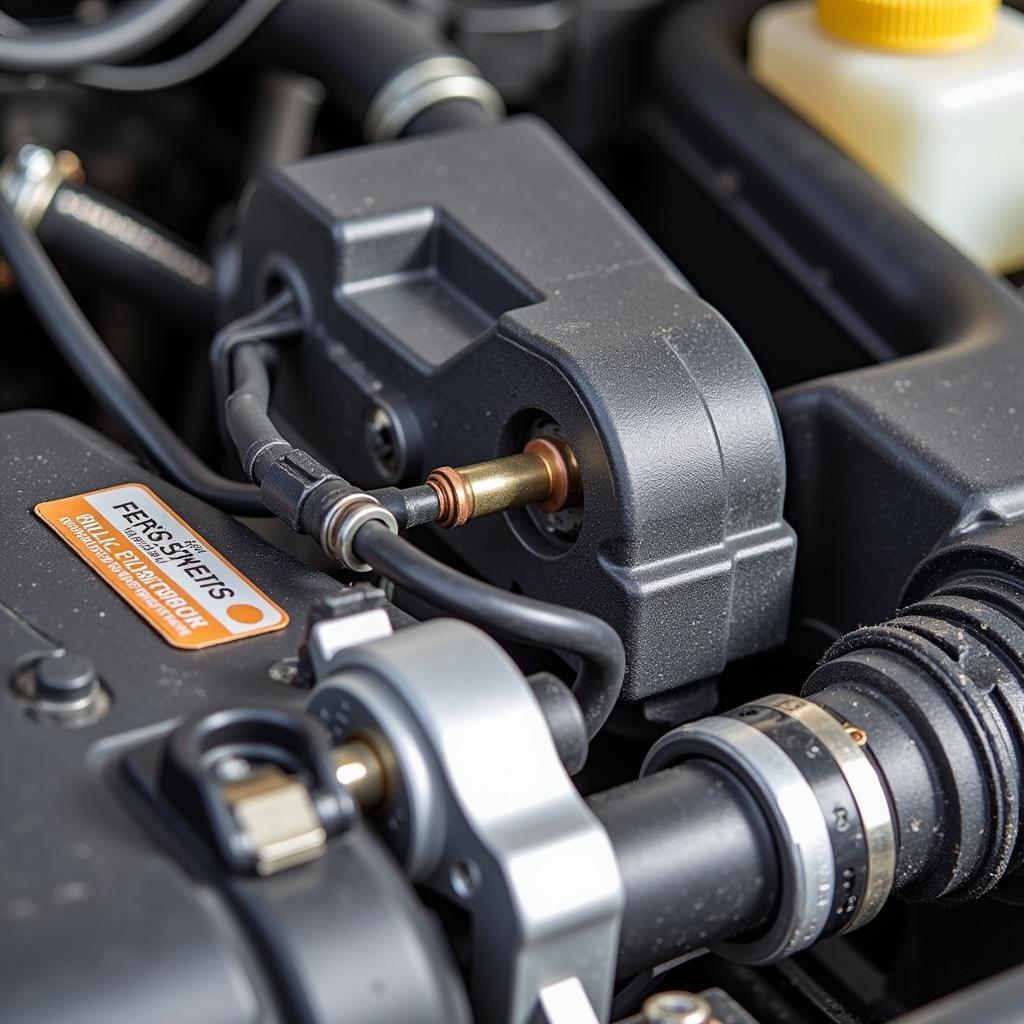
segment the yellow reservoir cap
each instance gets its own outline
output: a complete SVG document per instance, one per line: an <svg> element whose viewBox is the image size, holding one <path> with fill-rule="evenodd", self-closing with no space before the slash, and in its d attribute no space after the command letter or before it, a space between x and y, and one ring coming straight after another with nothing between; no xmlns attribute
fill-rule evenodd
<svg viewBox="0 0 1024 1024"><path fill-rule="evenodd" d="M846 41L866 46L899 52L938 53L969 48L987 40L994 31L1000 0L817 0L818 20L825 31Z"/></svg>

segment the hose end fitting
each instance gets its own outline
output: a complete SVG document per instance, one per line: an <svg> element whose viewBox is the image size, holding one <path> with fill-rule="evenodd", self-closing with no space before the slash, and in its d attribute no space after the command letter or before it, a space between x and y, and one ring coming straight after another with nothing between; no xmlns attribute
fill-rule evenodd
<svg viewBox="0 0 1024 1024"><path fill-rule="evenodd" d="M472 488L468 486L461 472L453 467L443 466L432 471L426 481L426 485L432 489L436 495L438 508L436 522L443 527L451 529L461 527L474 517L475 505Z"/></svg>
<svg viewBox="0 0 1024 1024"><path fill-rule="evenodd" d="M484 78L477 67L462 57L442 54L429 56L404 67L384 83L370 103L364 119L363 131L367 142L378 142L398 138L415 118L438 103L461 99L475 104L496 120L504 114L504 104L496 88Z"/></svg>
<svg viewBox="0 0 1024 1024"><path fill-rule="evenodd" d="M0 194L7 202L21 221L34 231L46 213L56 194L66 182L79 180L81 173L81 166L76 155L68 151L56 153L42 146L30 143L21 146L7 157L0 168Z"/></svg>
<svg viewBox="0 0 1024 1024"><path fill-rule="evenodd" d="M281 439L257 443L257 456L264 452L273 460L262 475L260 486L265 506L296 532L304 532L317 539L326 553L354 572L370 572L373 568L355 556L353 545L355 534L367 521L379 522L396 535L400 531L394 514L376 499L331 471L305 452L291 447ZM278 454L281 444L286 448L283 454Z"/></svg>
<svg viewBox="0 0 1024 1024"><path fill-rule="evenodd" d="M530 504L537 504L544 512L554 512L579 503L582 491L579 467L575 455L567 443L556 437L539 437L530 441L522 453L482 463L456 468L447 466L434 469L425 482L435 493L437 500L436 522L446 528L459 528L474 519Z"/></svg>
<svg viewBox="0 0 1024 1024"><path fill-rule="evenodd" d="M342 494L328 507L319 536L320 545L324 551L351 571L363 573L372 571L372 567L357 557L353 547L356 534L367 522L378 522L397 535L399 531L397 520L391 511L385 508L374 498L363 492Z"/></svg>

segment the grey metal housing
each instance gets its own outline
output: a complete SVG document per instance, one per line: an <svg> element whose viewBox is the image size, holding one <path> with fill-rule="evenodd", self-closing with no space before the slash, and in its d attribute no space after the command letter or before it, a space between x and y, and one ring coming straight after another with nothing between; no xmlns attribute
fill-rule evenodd
<svg viewBox="0 0 1024 1024"><path fill-rule="evenodd" d="M774 407L757 366L729 324L690 291L678 273L551 131L535 119L517 118L505 124L319 157L274 171L249 190L241 209L242 268L231 302L238 312L255 306L281 278L300 295L311 324L305 340L282 351L274 392L277 411L301 441L362 486L419 482L433 466L471 463L517 451L538 421L553 421L576 450L583 476L584 512L579 537L565 543L525 510L481 520L443 538L471 567L498 585L600 614L622 633L627 652L626 699L639 699L719 672L726 662L783 641L796 540L781 515L785 478L783 447ZM386 413L393 458L383 466L367 445L367 424Z"/></svg>

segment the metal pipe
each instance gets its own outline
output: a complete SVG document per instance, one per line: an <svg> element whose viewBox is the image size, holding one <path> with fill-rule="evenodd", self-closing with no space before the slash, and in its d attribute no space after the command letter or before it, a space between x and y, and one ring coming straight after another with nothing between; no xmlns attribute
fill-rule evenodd
<svg viewBox="0 0 1024 1024"><path fill-rule="evenodd" d="M334 749L333 756L338 781L346 787L364 810L371 811L383 807L387 800L389 786L387 769L384 760L373 745L364 739L354 738Z"/></svg>
<svg viewBox="0 0 1024 1024"><path fill-rule="evenodd" d="M581 492L579 467L571 448L559 438L544 437L531 440L522 453L458 468L442 467L433 471L425 482L436 494L438 501L437 523L447 528L460 527L474 519L530 504L538 504L544 511L553 512L577 503Z"/></svg>

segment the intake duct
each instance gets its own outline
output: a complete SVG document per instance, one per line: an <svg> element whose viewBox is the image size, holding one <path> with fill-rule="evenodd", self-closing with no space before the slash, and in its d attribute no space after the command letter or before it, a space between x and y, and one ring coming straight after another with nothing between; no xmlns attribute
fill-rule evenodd
<svg viewBox="0 0 1024 1024"><path fill-rule="evenodd" d="M705 945L742 962L769 963L824 938L858 928L879 913L893 892L908 900L962 902L985 895L1024 863L1021 797L1024 721L1024 528L1014 524L969 536L925 561L909 584L906 607L883 625L855 630L836 643L807 681L802 697L773 694L726 713L681 726L659 739L648 756L642 779L591 799L592 806L612 836L626 885L627 899L619 967L623 974ZM655 837L636 838L637 812L654 798L667 811ZM711 892L712 906L692 915L689 906Z"/></svg>

